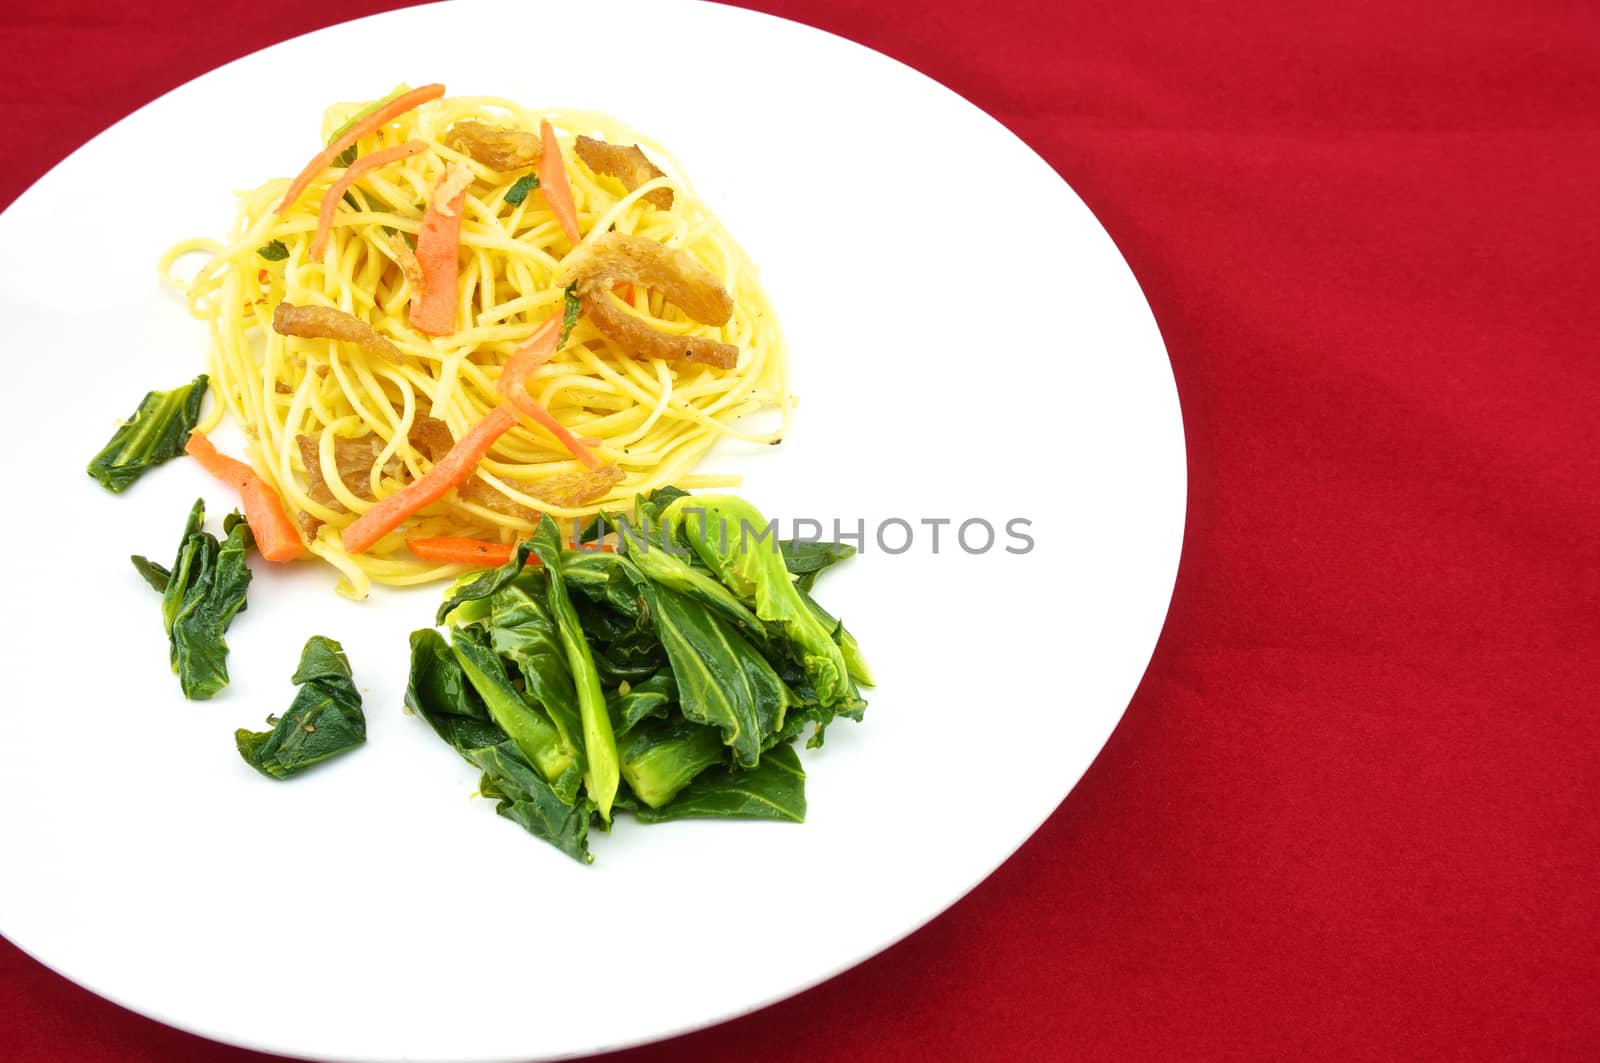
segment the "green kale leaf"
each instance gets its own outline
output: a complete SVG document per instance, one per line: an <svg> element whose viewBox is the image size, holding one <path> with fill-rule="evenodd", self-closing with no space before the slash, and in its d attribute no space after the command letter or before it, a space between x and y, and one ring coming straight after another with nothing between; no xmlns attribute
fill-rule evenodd
<svg viewBox="0 0 1600 1063"><path fill-rule="evenodd" d="M634 813L642 823L656 823L679 819L707 817L768 819L803 823L806 811L804 788L805 774L793 746L785 744L774 747L762 756L759 765L753 769L713 768L700 774L671 800L659 808L642 807Z"/></svg>
<svg viewBox="0 0 1600 1063"><path fill-rule="evenodd" d="M237 747L244 760L269 777L282 780L362 744L366 736L366 721L349 664L340 643L316 634L307 640L292 680L300 686L288 710L280 718L268 717L271 729L261 733L239 728L235 734Z"/></svg>
<svg viewBox="0 0 1600 1063"><path fill-rule="evenodd" d="M87 468L88 473L113 493L120 493L148 470L181 454L199 417L200 407L208 385L208 377L202 374L187 385L167 391L152 391L146 394L133 414L119 426L103 449L92 459Z"/></svg>
<svg viewBox="0 0 1600 1063"><path fill-rule="evenodd" d="M466 757L484 771L479 790L482 796L497 800L497 812L582 863L593 862L587 841L591 815L596 809L595 802L582 798L575 803L566 802L521 755L515 743L509 741L498 745L469 751Z"/></svg>
<svg viewBox="0 0 1600 1063"><path fill-rule="evenodd" d="M170 660L186 699L207 700L228 684L226 632L235 614L244 609L251 575L245 557L253 543L248 526L242 520L228 524L227 538L221 542L204 530L204 499L196 502L189 515L174 563L169 570L136 555L134 565L151 585L161 590L163 625L169 636Z"/></svg>

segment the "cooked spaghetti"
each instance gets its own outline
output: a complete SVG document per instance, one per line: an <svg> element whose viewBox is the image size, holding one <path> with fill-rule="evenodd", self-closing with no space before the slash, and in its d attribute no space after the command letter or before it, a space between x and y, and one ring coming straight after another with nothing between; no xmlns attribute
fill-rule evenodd
<svg viewBox="0 0 1600 1063"><path fill-rule="evenodd" d="M533 111L498 97L440 97L390 117L380 106L336 104L323 117L323 141L331 151L368 111L384 119L339 158L317 158L298 182L276 178L245 194L228 243L192 239L170 249L160 263L164 278L187 294L191 311L210 325L210 375L219 398L199 428L208 432L227 412L244 430L250 465L279 495L310 551L341 571L343 593L364 597L370 582L412 585L460 571L413 556L405 540L463 537L505 543L530 533L542 512L569 521L630 508L635 494L666 484L721 487L735 479L689 473L714 442L728 438L766 445L781 438L790 403L784 345L776 317L746 255L697 196L670 153L612 118L586 111ZM420 480L475 429L498 416L501 432L467 476L363 548L348 549L357 520ZM558 350L530 372L500 375L523 345L554 344L555 321L571 328ZM172 276L178 258L197 252L211 255L190 281ZM776 427L754 430L747 416L776 409ZM522 417L510 418L506 401L512 376ZM437 248L439 227L457 234L444 256ZM562 217L560 182L570 186L569 215Z"/></svg>

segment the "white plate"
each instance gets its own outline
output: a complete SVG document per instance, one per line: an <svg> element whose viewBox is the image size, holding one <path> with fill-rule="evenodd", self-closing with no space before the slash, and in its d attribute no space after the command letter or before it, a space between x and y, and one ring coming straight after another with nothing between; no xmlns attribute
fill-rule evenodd
<svg viewBox="0 0 1600 1063"><path fill-rule="evenodd" d="M1163 621L1178 562L1186 490L1181 416L1163 344L1136 282L1101 227L1051 168L1001 126L944 88L883 56L819 31L743 10L671 0L610 0L603 6L485 1L402 10L303 36L226 66L160 99L84 146L0 216L0 319L8 322L8 618L0 733L0 932L62 974L127 1007L191 1031L258 1049L337 1060L552 1058L644 1042L729 1018L797 992L878 952L948 907L1002 862L1062 800L1101 747L1136 687ZM299 169L327 102L378 96L400 81L611 112L663 141L760 265L787 328L802 407L784 446L713 461L746 473L744 493L773 517L912 522L913 549L888 555L876 543L818 587L856 632L881 678L864 725L836 724L823 751L805 753L811 814L806 825L707 822L645 827L623 819L585 869L501 819L473 793L476 773L401 706L409 630L427 624L436 592L392 594L359 605L334 597L328 571L262 572L229 637L234 685L211 703L185 703L169 671L156 601L125 558L170 555L190 501L203 492L216 518L233 502L187 462L174 462L115 498L84 475L84 464L146 389L186 381L203 366L204 331L155 279L155 258L178 237L221 234L232 218L231 191ZM369 746L286 785L256 776L234 752L231 732L287 705L298 646L314 631L343 641L368 700ZM995 550L973 555L928 538L934 518L983 518L1003 527ZM1003 523L1026 518L1035 549L1008 555ZM419 62L424 40L472 41Z"/></svg>

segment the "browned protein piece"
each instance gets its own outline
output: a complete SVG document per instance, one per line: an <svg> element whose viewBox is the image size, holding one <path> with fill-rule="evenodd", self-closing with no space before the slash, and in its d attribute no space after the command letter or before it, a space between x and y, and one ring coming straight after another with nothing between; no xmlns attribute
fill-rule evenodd
<svg viewBox="0 0 1600 1063"><path fill-rule="evenodd" d="M643 152L637 145L620 146L601 140L579 135L576 141L575 149L578 156L593 172L617 178L631 192L646 182L666 175ZM644 195L643 200L662 210L670 209L675 201L671 188L658 188Z"/></svg>
<svg viewBox="0 0 1600 1063"><path fill-rule="evenodd" d="M530 132L495 127L474 121L464 121L456 124L448 131L444 139L448 146L469 156L476 161L497 171L508 171L533 165L542 155L542 145L539 135Z"/></svg>
<svg viewBox="0 0 1600 1063"><path fill-rule="evenodd" d="M402 362L403 356L397 347L367 323L345 312L329 307L309 305L299 306L281 301L275 309L272 325L273 330L281 335L305 338L330 339L352 343L396 363Z"/></svg>
<svg viewBox="0 0 1600 1063"><path fill-rule="evenodd" d="M377 500L370 486L371 470L385 446L384 439L369 431L357 437L334 436L334 458L339 478L349 491L358 497L370 501ZM406 437L410 446L437 464L448 452L455 442L444 422L425 414L417 414ZM306 470L309 494L312 499L341 512L346 511L334 494L323 474L318 436L296 435L296 443ZM383 470L386 475L399 476L404 466L399 455L391 455Z"/></svg>
<svg viewBox="0 0 1600 1063"><path fill-rule="evenodd" d="M554 507L571 509L580 507L600 499L625 477L622 471L614 462L594 469L558 474L537 480L502 478L503 482L512 488ZM459 497L499 513L535 522L541 513L505 496L478 477L473 477L457 489Z"/></svg>
<svg viewBox="0 0 1600 1063"><path fill-rule="evenodd" d="M334 436L334 455L339 479L353 495L369 501L376 500L369 483L371 470L384 446L384 441L372 432L356 437ZM307 474L308 493L312 499L342 513L346 509L337 499L323 474L318 437L302 434L296 436L296 442ZM397 461L391 460L391 465L398 465Z"/></svg>
<svg viewBox="0 0 1600 1063"><path fill-rule="evenodd" d="M430 461L436 464L443 459L454 445L455 439L446 423L427 414L417 413L408 432L408 441L414 450L428 457Z"/></svg>
<svg viewBox="0 0 1600 1063"><path fill-rule="evenodd" d="M706 325L723 326L732 318L732 297L712 273L686 253L640 237L611 232L597 239L587 254L573 267L570 280L575 283L585 311L598 330L635 355L706 364L727 370L737 365L738 347L700 336L670 334L655 330L638 317L617 307L605 294L614 286L628 282L658 291L692 319Z"/></svg>

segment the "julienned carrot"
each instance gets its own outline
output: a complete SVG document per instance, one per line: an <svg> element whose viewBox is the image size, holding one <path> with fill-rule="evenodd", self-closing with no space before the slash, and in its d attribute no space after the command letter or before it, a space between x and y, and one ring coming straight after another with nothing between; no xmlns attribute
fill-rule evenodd
<svg viewBox="0 0 1600 1063"><path fill-rule="evenodd" d="M540 129L541 135L541 154L538 166L540 186L552 211L570 242L575 246L580 242L577 215L558 140L551 124L546 120L542 120Z"/></svg>
<svg viewBox="0 0 1600 1063"><path fill-rule="evenodd" d="M281 562L293 560L303 555L304 547L296 527L284 511L280 497L249 465L219 453L202 432L192 430L185 448L207 471L239 491L246 520L261 556L270 561Z"/></svg>
<svg viewBox="0 0 1600 1063"><path fill-rule="evenodd" d="M588 469L598 468L601 463L599 458L591 451L524 390L511 395L509 400L517 411L544 427L561 442L564 447ZM595 439L596 445L601 441Z"/></svg>
<svg viewBox="0 0 1600 1063"><path fill-rule="evenodd" d="M185 447L186 453L197 460L207 472L233 486L237 487L255 476L254 470L246 464L218 452L205 435L197 430L191 432Z"/></svg>
<svg viewBox="0 0 1600 1063"><path fill-rule="evenodd" d="M495 407L455 443L443 459L420 478L401 490L379 502L346 528L341 535L342 546L351 554L362 553L417 511L441 498L452 488L465 481L500 436L517 422L518 415L515 406L502 404Z"/></svg>
<svg viewBox="0 0 1600 1063"><path fill-rule="evenodd" d="M456 318L460 236L466 189L472 178L471 171L458 164L452 164L441 179L429 199L420 228L415 251L423 281L414 294L409 315L410 324L419 331L432 335L448 335L455 330Z"/></svg>
<svg viewBox="0 0 1600 1063"><path fill-rule="evenodd" d="M352 183L367 172L426 150L426 143L419 140L411 140L403 144L374 152L356 159L324 195L321 204L317 231L310 248L310 257L314 260L321 258L329 237L336 206Z"/></svg>
<svg viewBox="0 0 1600 1063"><path fill-rule="evenodd" d="M514 552L513 545L461 537L435 537L431 538L407 538L406 544L411 553L421 560L445 564L463 564L482 567L499 567L510 561ZM531 562L538 563L536 558L530 558Z"/></svg>
<svg viewBox="0 0 1600 1063"><path fill-rule="evenodd" d="M514 351L503 368L496 387L509 398L519 390L525 391L527 377L557 352L562 321L559 316L553 316L540 325L528 339Z"/></svg>
<svg viewBox="0 0 1600 1063"><path fill-rule="evenodd" d="M344 150L357 142L361 137L369 134L401 115L429 101L443 96L446 88L441 84L430 84L400 95L353 125L329 144L311 160L291 184L283 199L275 209L275 213L281 214L299 198L309 186Z"/></svg>
<svg viewBox="0 0 1600 1063"><path fill-rule="evenodd" d="M329 143L339 138L369 116L410 90L403 82L391 92L363 106L349 116L332 134L329 138Z"/></svg>
<svg viewBox="0 0 1600 1063"><path fill-rule="evenodd" d="M262 557L271 562L285 562L297 559L305 553L305 548L296 529L284 510L281 499L275 490L257 476L239 485L240 496L246 519Z"/></svg>
<svg viewBox="0 0 1600 1063"><path fill-rule="evenodd" d="M514 353L503 368L496 387L523 414L549 430L569 452L588 468L598 468L600 460L527 393L527 381L532 372L549 359L557 351L562 320L557 316L549 319Z"/></svg>

